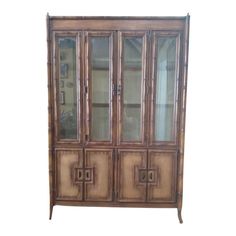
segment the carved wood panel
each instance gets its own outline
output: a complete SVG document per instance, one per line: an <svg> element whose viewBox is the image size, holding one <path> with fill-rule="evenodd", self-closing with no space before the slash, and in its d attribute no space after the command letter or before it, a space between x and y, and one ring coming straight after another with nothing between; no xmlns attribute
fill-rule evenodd
<svg viewBox="0 0 236 236"><path fill-rule="evenodd" d="M85 185L85 200L90 201L111 201L112 199L113 174L113 167L112 150L99 150L94 149L92 150L85 150L85 176L84 181Z"/></svg>
<svg viewBox="0 0 236 236"><path fill-rule="evenodd" d="M118 162L118 201L123 202L144 202L146 199L146 177L147 179L146 173L147 173L146 169L146 165L147 159L146 150L119 150L118 153L119 157Z"/></svg>
<svg viewBox="0 0 236 236"><path fill-rule="evenodd" d="M83 165L82 160L83 162L82 150L65 150L61 151L57 151L56 154L56 174L57 194L57 198L69 199L82 200L82 180L83 176L81 171L83 167Z"/></svg>
<svg viewBox="0 0 236 236"><path fill-rule="evenodd" d="M175 152L167 151L157 151L151 150L150 152L149 150L148 167L148 182L147 201L155 202L168 201L175 201L176 177L176 157L177 157Z"/></svg>

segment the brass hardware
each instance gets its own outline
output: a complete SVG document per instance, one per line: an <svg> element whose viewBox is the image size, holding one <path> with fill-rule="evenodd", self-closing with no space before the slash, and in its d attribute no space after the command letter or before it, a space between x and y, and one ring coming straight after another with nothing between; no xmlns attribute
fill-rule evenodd
<svg viewBox="0 0 236 236"><path fill-rule="evenodd" d="M85 181L91 181L91 169L86 169L85 172Z"/></svg>
<svg viewBox="0 0 236 236"><path fill-rule="evenodd" d="M76 166L75 168L74 166L73 175L73 182L76 184L81 183L83 180L83 169Z"/></svg>
<svg viewBox="0 0 236 236"><path fill-rule="evenodd" d="M118 96L121 95L121 85L118 85L117 88L117 94Z"/></svg>
<svg viewBox="0 0 236 236"><path fill-rule="evenodd" d="M92 181L93 177L93 169L91 168L87 168L85 169L77 167L74 167L73 174L73 182L76 184L80 183L84 181L88 182Z"/></svg>
<svg viewBox="0 0 236 236"><path fill-rule="evenodd" d="M142 183L146 183L147 179L147 171L144 169L140 169L139 172L139 182Z"/></svg>
<svg viewBox="0 0 236 236"><path fill-rule="evenodd" d="M82 169L77 169L78 173L78 180L83 180L83 173Z"/></svg>
<svg viewBox="0 0 236 236"><path fill-rule="evenodd" d="M148 182L151 183L155 182L155 171L153 170L149 170L148 173Z"/></svg>
<svg viewBox="0 0 236 236"><path fill-rule="evenodd" d="M114 84L112 84L112 95L115 96L117 91L117 86Z"/></svg>
<svg viewBox="0 0 236 236"><path fill-rule="evenodd" d="M112 87L112 94L113 96L116 95L118 96L121 95L121 85L117 85L113 84Z"/></svg>

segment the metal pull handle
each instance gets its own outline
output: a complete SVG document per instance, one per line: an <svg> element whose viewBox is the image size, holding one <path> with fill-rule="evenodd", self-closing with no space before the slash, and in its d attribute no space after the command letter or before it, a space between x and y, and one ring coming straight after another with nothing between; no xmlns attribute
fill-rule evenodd
<svg viewBox="0 0 236 236"><path fill-rule="evenodd" d="M72 174L73 174L72 179L73 177L73 182L76 184L78 184L82 182L83 180L83 169L77 166L76 165L73 169Z"/></svg>
<svg viewBox="0 0 236 236"><path fill-rule="evenodd" d="M121 95L121 85L118 85L117 88L117 95Z"/></svg>
<svg viewBox="0 0 236 236"><path fill-rule="evenodd" d="M113 97L115 95L119 96L117 95L121 95L121 85L117 85L113 84L112 87L112 93Z"/></svg>
<svg viewBox="0 0 236 236"><path fill-rule="evenodd" d="M139 170L139 182L144 183L147 181L147 175L146 172L147 174L146 170Z"/></svg>
<svg viewBox="0 0 236 236"><path fill-rule="evenodd" d="M86 169L85 172L85 181L91 181L91 169Z"/></svg>
<svg viewBox="0 0 236 236"><path fill-rule="evenodd" d="M78 180L83 180L83 173L82 169L77 169L78 171Z"/></svg>
<svg viewBox="0 0 236 236"><path fill-rule="evenodd" d="M117 89L116 85L114 84L112 84L112 94L113 96L116 95Z"/></svg>
<svg viewBox="0 0 236 236"><path fill-rule="evenodd" d="M149 170L148 175L148 182L154 182L154 174L155 176L154 170Z"/></svg>

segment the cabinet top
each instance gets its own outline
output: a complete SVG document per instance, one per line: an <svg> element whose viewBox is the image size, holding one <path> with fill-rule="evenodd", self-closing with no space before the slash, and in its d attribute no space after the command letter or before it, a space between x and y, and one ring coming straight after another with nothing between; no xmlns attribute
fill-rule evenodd
<svg viewBox="0 0 236 236"><path fill-rule="evenodd" d="M161 17L155 16L51 16L50 17L48 13L47 18L48 22L50 22L49 26L51 30L56 30L54 31L61 30L184 30L187 20L188 22L190 17L188 13L187 16L159 16Z"/></svg>

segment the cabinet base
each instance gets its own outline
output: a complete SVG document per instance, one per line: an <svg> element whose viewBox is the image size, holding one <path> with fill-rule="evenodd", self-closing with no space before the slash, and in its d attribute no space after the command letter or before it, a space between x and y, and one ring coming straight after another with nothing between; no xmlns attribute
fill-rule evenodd
<svg viewBox="0 0 236 236"><path fill-rule="evenodd" d="M176 203L158 203L154 204L154 203L149 204L141 203L115 203L97 202L87 202L69 201L57 201L55 205L74 206L81 206L90 207L88 206L95 207L122 207L141 208L177 208L177 210L179 222L181 224L183 223L182 214L182 209L178 209ZM53 205L51 206L50 207L49 220L53 219L52 218L53 209L54 205Z"/></svg>
<svg viewBox="0 0 236 236"><path fill-rule="evenodd" d="M50 206L49 215L49 220L53 219L52 218L53 209L53 205Z"/></svg>
<svg viewBox="0 0 236 236"><path fill-rule="evenodd" d="M182 216L182 209L178 209L178 218L181 225L183 223Z"/></svg>

